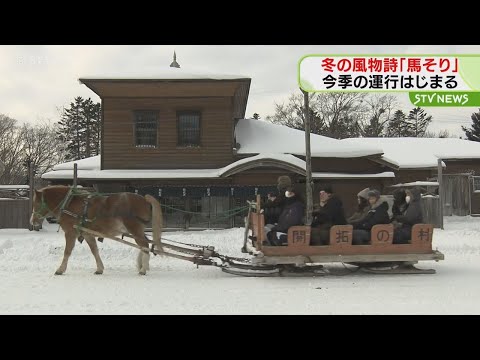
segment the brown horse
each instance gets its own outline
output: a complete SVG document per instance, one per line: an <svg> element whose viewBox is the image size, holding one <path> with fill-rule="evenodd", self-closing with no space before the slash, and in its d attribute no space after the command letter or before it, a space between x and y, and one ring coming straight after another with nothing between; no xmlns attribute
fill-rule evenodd
<svg viewBox="0 0 480 360"><path fill-rule="evenodd" d="M47 215L54 215L64 232L66 242L63 261L54 274L61 275L66 271L68 260L74 247L77 237L82 236L88 244L95 258L97 267L95 274L103 274L104 266L100 257L95 237L87 233L82 233L74 227L76 225L96 231L110 237L129 232L140 247L149 248L144 231L147 224L151 221L153 242L158 250L162 250L160 239L162 227L162 214L159 202L149 194L144 197L136 194L124 192L106 196L94 194L87 191L66 186L50 186L35 191L33 199L33 211L30 221L31 225L39 225ZM137 267L140 275L145 275L149 267L150 253L141 249L137 258Z"/></svg>

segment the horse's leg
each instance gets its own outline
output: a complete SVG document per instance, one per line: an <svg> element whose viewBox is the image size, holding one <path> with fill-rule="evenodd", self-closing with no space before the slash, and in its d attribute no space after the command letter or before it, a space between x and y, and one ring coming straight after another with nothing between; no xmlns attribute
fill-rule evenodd
<svg viewBox="0 0 480 360"><path fill-rule="evenodd" d="M127 230L132 236L137 244L139 246L148 248L148 243L145 241L144 226L138 222L134 220L127 219L123 222ZM149 270L149 265L150 253L140 250L139 255L138 253L136 264L140 275L146 275L147 270Z"/></svg>
<svg viewBox="0 0 480 360"><path fill-rule="evenodd" d="M84 237L86 241L89 246L92 253L95 259L97 267L97 269L94 274L103 274L104 268L104 266L99 254L99 252L96 241L94 236L84 234Z"/></svg>
<svg viewBox="0 0 480 360"><path fill-rule="evenodd" d="M66 271L69 258L75 245L75 240L76 242L77 235L75 231L65 232L65 237L66 241L63 260L59 268L56 270L55 275L61 275Z"/></svg>

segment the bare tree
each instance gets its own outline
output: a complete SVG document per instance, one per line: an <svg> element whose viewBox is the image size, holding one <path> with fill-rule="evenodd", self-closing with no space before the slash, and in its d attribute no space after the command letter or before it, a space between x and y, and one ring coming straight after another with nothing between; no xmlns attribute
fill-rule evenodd
<svg viewBox="0 0 480 360"><path fill-rule="evenodd" d="M4 167L4 171L0 175L0 183L5 184L16 184L23 183L26 172L22 163L23 143L17 122L18 121L5 115L0 115L0 140L0 159L3 163Z"/></svg>
<svg viewBox="0 0 480 360"><path fill-rule="evenodd" d="M52 169L54 165L64 161L66 152L65 145L58 137L56 133L58 126L48 121L44 121L34 126L25 124L21 130L23 140L25 144L24 149L25 156L32 161L37 177Z"/></svg>
<svg viewBox="0 0 480 360"><path fill-rule="evenodd" d="M365 93L354 93L330 92L328 93L319 93L309 94L311 132L317 134L338 138L358 136L361 128L361 122L364 116L365 110L363 100L366 95ZM304 108L303 95L300 93L294 93L289 98L287 102L283 104L275 104L275 115L265 117L269 121L302 130L304 129Z"/></svg>
<svg viewBox="0 0 480 360"><path fill-rule="evenodd" d="M37 177L52 169L55 164L62 162L65 158L65 146L58 138L56 134L56 126L47 121L44 121L36 125L26 124L19 126L17 120L4 115L0 115L0 150L0 161L3 165L3 171L0 171L0 184L20 184L27 183L28 177L27 160L32 160Z"/></svg>
<svg viewBox="0 0 480 360"><path fill-rule="evenodd" d="M387 135L387 126L392 117L394 110L398 105L398 101L396 96L390 94L382 95L376 94L365 97L364 101L367 109L367 120L364 124L362 131L362 135L366 137L379 137Z"/></svg>
<svg viewBox="0 0 480 360"><path fill-rule="evenodd" d="M456 138L456 136L451 134L450 133L447 129L442 129L444 130L441 130L437 133L433 131L426 131L423 137L428 138Z"/></svg>

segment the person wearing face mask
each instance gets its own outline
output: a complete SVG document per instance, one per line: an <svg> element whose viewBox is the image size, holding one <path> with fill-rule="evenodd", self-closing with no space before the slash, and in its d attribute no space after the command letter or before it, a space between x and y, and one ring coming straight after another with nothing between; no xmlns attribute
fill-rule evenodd
<svg viewBox="0 0 480 360"><path fill-rule="evenodd" d="M392 216L391 221L396 220L396 217L400 215L404 215L405 212L408 206L407 202L405 201L406 195L406 193L404 189L396 189L393 193L393 199L394 199L392 207Z"/></svg>
<svg viewBox="0 0 480 360"><path fill-rule="evenodd" d="M352 244L357 245L364 245L370 243L370 232L373 226L379 224L386 224L390 223L390 218L388 212L389 206L387 202L381 199L379 190L371 189L368 193L368 199L370 206L368 213L364 219L352 224L354 229L353 232L353 239Z"/></svg>
<svg viewBox="0 0 480 360"><path fill-rule="evenodd" d="M408 206L404 214L396 216L396 221L401 225L396 229L394 231L394 235L393 244L403 244L408 243L411 238L411 232L413 225L423 223L423 212L421 206L421 192L419 188L414 188L410 190L406 190L406 195L405 199Z"/></svg>
<svg viewBox="0 0 480 360"><path fill-rule="evenodd" d="M301 225L304 217L304 205L297 193L294 187L288 187L285 192L285 203L282 211L278 219L278 223L267 232L267 239L264 244L272 246L285 245L288 241L287 237L288 229L292 226Z"/></svg>

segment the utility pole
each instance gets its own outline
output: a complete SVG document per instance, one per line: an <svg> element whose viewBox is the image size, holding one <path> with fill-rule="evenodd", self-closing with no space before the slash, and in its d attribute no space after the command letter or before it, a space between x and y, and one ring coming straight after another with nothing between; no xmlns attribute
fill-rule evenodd
<svg viewBox="0 0 480 360"><path fill-rule="evenodd" d="M78 167L77 163L74 163L74 167L73 182L73 188L75 189L77 188L78 180Z"/></svg>
<svg viewBox="0 0 480 360"><path fill-rule="evenodd" d="M442 230L444 229L443 214L443 197L442 193L443 189L443 183L442 174L443 170L442 165L442 159L438 159L437 170L437 175L439 186L438 190L439 200L439 213L440 225Z"/></svg>
<svg viewBox="0 0 480 360"><path fill-rule="evenodd" d="M33 204L34 184L34 165L31 159L27 157L26 163L28 168L29 186L29 216L32 214L33 210ZM29 223L29 229L30 231L35 230L32 224Z"/></svg>
<svg viewBox="0 0 480 360"><path fill-rule="evenodd" d="M309 99L309 94L302 89L301 90L304 96L304 114L305 122L304 120L305 140L305 150L306 158L305 156L306 168L306 216L305 225L310 226L312 222L313 202L313 193L312 195L313 187L311 167L311 159L310 136L310 122Z"/></svg>

